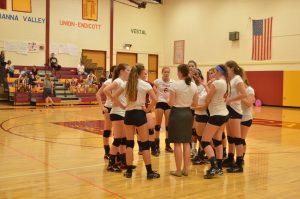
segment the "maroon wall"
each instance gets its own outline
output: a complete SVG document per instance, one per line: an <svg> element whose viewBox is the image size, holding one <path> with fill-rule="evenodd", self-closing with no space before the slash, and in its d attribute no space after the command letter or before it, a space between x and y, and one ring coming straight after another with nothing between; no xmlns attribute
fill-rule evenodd
<svg viewBox="0 0 300 199"><path fill-rule="evenodd" d="M283 71L248 71L246 73L249 80L250 84L255 90L256 95L256 99L260 99L262 101L263 105L267 105L282 106L283 104Z"/></svg>

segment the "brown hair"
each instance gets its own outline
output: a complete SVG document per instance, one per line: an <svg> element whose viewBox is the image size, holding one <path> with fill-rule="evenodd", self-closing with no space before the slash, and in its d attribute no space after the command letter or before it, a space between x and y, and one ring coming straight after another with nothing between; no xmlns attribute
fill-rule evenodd
<svg viewBox="0 0 300 199"><path fill-rule="evenodd" d="M182 64L177 67L177 68L179 72L183 75L185 82L187 85L190 85L192 80L190 76L189 78L189 68L186 64Z"/></svg>
<svg viewBox="0 0 300 199"><path fill-rule="evenodd" d="M239 75L243 80L244 78L244 71L236 62L231 60L232 61L227 61L225 64L225 66L230 68L234 70L233 71L235 75Z"/></svg>
<svg viewBox="0 0 300 199"><path fill-rule="evenodd" d="M222 73L225 78L227 86L227 90L225 94L225 98L226 97L231 93L230 81L229 78L228 71L227 67L223 64L221 64L216 67L220 67L222 69ZM218 71L216 68L214 69L217 71Z"/></svg>
<svg viewBox="0 0 300 199"><path fill-rule="evenodd" d="M118 78L120 74L120 72L125 70L128 65L129 64L120 63L122 64L120 64L114 69L113 76L112 80L114 80Z"/></svg>
<svg viewBox="0 0 300 199"><path fill-rule="evenodd" d="M127 84L125 91L125 93L126 97L129 102L133 102L137 100L137 96L138 90L137 88L139 76L144 69L145 71L145 68L143 64L135 64L137 65L133 66L130 72Z"/></svg>

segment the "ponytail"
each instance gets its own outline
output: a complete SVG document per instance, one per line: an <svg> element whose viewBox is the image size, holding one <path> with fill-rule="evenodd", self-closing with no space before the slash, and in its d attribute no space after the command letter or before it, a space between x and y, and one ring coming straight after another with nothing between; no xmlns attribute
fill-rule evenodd
<svg viewBox="0 0 300 199"><path fill-rule="evenodd" d="M225 63L226 67L233 69L234 74L237 75L239 75L243 80L245 77L245 73L243 69L243 68L240 67L236 62L231 60L232 61L228 61Z"/></svg>
<svg viewBox="0 0 300 199"><path fill-rule="evenodd" d="M143 64L135 64L137 65L133 66L130 72L127 84L125 91L126 99L127 97L128 102L133 102L137 100L137 96L138 90L137 88L138 84L138 80L141 73L145 68Z"/></svg>
<svg viewBox="0 0 300 199"><path fill-rule="evenodd" d="M222 73L225 78L225 79L227 86L227 90L225 94L225 98L226 97L229 95L230 95L231 92L230 81L228 73L228 70L226 66L222 64L221 64L216 67L216 71L218 71Z"/></svg>
<svg viewBox="0 0 300 199"><path fill-rule="evenodd" d="M177 68L180 73L181 73L184 78L186 85L191 85L191 81L192 81L191 77L189 77L189 69L187 65L186 64L182 64L177 67Z"/></svg>

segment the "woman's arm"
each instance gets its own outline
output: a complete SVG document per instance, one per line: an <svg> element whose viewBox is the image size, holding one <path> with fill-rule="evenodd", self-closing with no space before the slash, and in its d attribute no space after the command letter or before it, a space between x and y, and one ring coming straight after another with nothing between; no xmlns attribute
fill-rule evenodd
<svg viewBox="0 0 300 199"><path fill-rule="evenodd" d="M147 108L148 109L143 110L146 112L148 112L153 109L156 104L158 99L157 98L156 93L155 95L154 89L150 89L152 90L148 91L148 96L149 94L150 100L151 102Z"/></svg>
<svg viewBox="0 0 300 199"><path fill-rule="evenodd" d="M171 107L174 105L175 101L176 94L175 93L173 90L170 90L169 98L168 105Z"/></svg>
<svg viewBox="0 0 300 199"><path fill-rule="evenodd" d="M107 85L102 85L100 89L97 91L96 96L97 99L100 107L103 112L107 112L108 111L104 106L102 102L101 96L103 92L103 90L106 86Z"/></svg>
<svg viewBox="0 0 300 199"><path fill-rule="evenodd" d="M103 89L104 94L112 100L113 100L112 94L112 90L116 89L117 87L118 89L118 84L115 82L113 82L113 83L109 85Z"/></svg>
<svg viewBox="0 0 300 199"><path fill-rule="evenodd" d="M251 94L246 97L247 98L242 99L242 103L249 107L253 106L253 104L255 101L255 96L252 94Z"/></svg>
<svg viewBox="0 0 300 199"><path fill-rule="evenodd" d="M212 84L211 83L210 88L205 100L205 106L207 106L208 108L209 102L210 104L212 98L214 95L216 91L216 88L214 84Z"/></svg>
<svg viewBox="0 0 300 199"><path fill-rule="evenodd" d="M241 100L247 97L246 88L245 90L244 84L245 83L242 82L238 83L237 88L237 89L239 93L239 95L235 96L237 97L227 99L227 104L230 104L232 102Z"/></svg>

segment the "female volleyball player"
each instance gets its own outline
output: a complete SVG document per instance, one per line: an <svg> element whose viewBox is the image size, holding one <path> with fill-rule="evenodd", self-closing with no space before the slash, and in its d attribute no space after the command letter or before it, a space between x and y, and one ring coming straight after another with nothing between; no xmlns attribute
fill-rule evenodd
<svg viewBox="0 0 300 199"><path fill-rule="evenodd" d="M194 118L192 132L191 149L191 157L192 159L196 158L197 154L197 148L196 150L197 140L197 136L195 122L195 114L194 110L192 110L193 116ZM199 69L197 69L197 64L194 60L190 60L188 63L189 71L189 75L192 79L193 82L198 86L196 81L194 77L198 72ZM201 71L200 72L201 74Z"/></svg>
<svg viewBox="0 0 300 199"><path fill-rule="evenodd" d="M234 61L229 61L225 64L227 68L230 81L230 94L227 100L227 108L229 112L229 118L227 126L227 130L228 140L229 145L228 158L224 160L224 166L228 166L231 167L226 170L230 173L237 172L243 172L243 142L241 136L241 121L243 112L241 106L241 100L247 96L243 81L244 73L243 69ZM236 148L236 164L233 164L234 160L234 152Z"/></svg>
<svg viewBox="0 0 300 199"><path fill-rule="evenodd" d="M152 109L146 113L147 121L147 123L149 135L149 140L150 144L151 152L152 155L157 157L159 155L157 152L155 140L155 135L154 131L155 125L155 119L152 113ZM148 79L148 71L146 70L144 70L144 75L142 78L142 79L150 84L156 94L156 91L153 83L149 82ZM145 107L148 108L151 102L149 94L146 95L146 100Z"/></svg>
<svg viewBox="0 0 300 199"><path fill-rule="evenodd" d="M157 79L153 82L156 88L158 99L158 101L155 108L155 113L156 121L155 130L156 138L155 143L156 141L157 151L154 153L160 153L160 132L163 115L165 117L165 121L166 135L165 142L166 146L165 148L166 152L173 152L173 150L170 145L170 143L168 139L168 122L170 110L170 106L168 105L169 95L169 89L172 82L172 80L170 80L170 68L168 67L163 67L162 72L162 78Z"/></svg>
<svg viewBox="0 0 300 199"><path fill-rule="evenodd" d="M196 136L198 141L201 143L202 135L204 129L208 121L209 117L207 110L195 110L195 123L196 131L197 135ZM197 89L199 97L198 105L204 105L208 89L207 85L205 85L204 80L204 79L200 70L196 69L194 76L193 76L198 89ZM205 162L205 153L202 148L200 144L197 155L192 159L193 164L197 165L200 164L204 164Z"/></svg>
<svg viewBox="0 0 300 199"><path fill-rule="evenodd" d="M119 96L119 100L113 101L112 108L110 114L110 119L112 123L112 127L114 139L110 151L109 164L107 170L115 172L121 172L121 168L124 168L126 164L125 156L126 150L126 136L124 130L124 120L125 112L126 98L124 93ZM120 64L115 68L112 82L111 84L104 88L103 92L105 93L108 98L113 99L112 95L120 88L125 85L129 75L130 71L130 67L126 64ZM118 152L120 152L120 160L122 165L120 166L116 164L116 157Z"/></svg>
<svg viewBox="0 0 300 199"><path fill-rule="evenodd" d="M132 177L133 149L134 147L134 136L136 129L137 129L141 142L141 146L143 153L143 157L147 171L147 179L152 179L161 177L160 175L152 170L149 137L148 130L146 113L154 107L157 101L157 98L150 84L143 80L145 74L145 69L142 64L138 64L132 68L129 76L128 81L126 85L122 85L122 89L119 89L116 93L114 97L118 97L119 93L124 93L124 89L127 102L125 117L124 124L125 122L126 142L126 157L127 169L123 176L130 178ZM147 109L145 106L146 100L146 94L150 94L151 102Z"/></svg>
<svg viewBox="0 0 300 199"><path fill-rule="evenodd" d="M188 175L188 169L190 161L190 144L192 136L192 131L193 117L191 107L197 105L198 101L197 87L195 83L191 82L192 80L189 76L189 70L188 65L182 64L178 66L178 73L177 73L179 80L171 84L170 91L169 104L172 108L171 109L169 121L168 125L169 129L169 133L168 137L171 143L174 143L174 148L176 167L176 171L171 171L170 174L179 177ZM183 170L182 169L182 160L184 161Z"/></svg>
<svg viewBox="0 0 300 199"><path fill-rule="evenodd" d="M109 145L109 138L111 134L111 125L110 114L109 116L112 106L112 102L110 98L106 96L106 100L104 105L103 105L101 97L103 93L103 89L112 83L113 76L113 72L116 66L112 66L110 69L110 78L106 80L96 94L97 99L104 116L104 122L103 141L104 150L105 152L104 159L108 159L109 157L110 146Z"/></svg>
<svg viewBox="0 0 300 199"><path fill-rule="evenodd" d="M245 155L246 151L246 138L249 130L252 124L253 116L252 111L253 105L255 101L255 94L254 90L249 84L248 80L246 79L244 80L245 84L245 87L247 95L247 97L243 99L242 100L242 104L243 115L241 125L241 136L243 144L243 156Z"/></svg>
<svg viewBox="0 0 300 199"><path fill-rule="evenodd" d="M210 169L207 170L204 176L205 179L213 178L215 174L223 175L222 168L223 153L222 150L222 134L225 128L226 123L228 118L228 111L226 107L226 99L228 91L228 71L224 65L218 65L216 68L215 80L211 84L205 100L205 105L199 106L195 110L204 110L208 107L210 115L208 122L204 129L203 135L202 136L201 145L208 157L211 165ZM211 145L211 141L213 141L214 146L214 150Z"/></svg>

